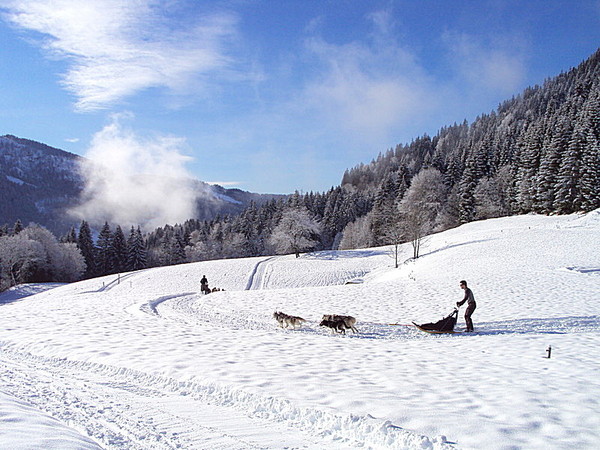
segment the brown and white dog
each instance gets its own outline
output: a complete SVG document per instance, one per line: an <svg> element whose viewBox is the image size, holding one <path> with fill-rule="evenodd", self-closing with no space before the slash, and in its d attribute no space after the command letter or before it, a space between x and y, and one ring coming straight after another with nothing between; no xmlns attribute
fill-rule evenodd
<svg viewBox="0 0 600 450"><path fill-rule="evenodd" d="M301 327L306 320L302 318L297 316L293 316L286 314L282 312L277 311L273 313L273 317L278 321L280 328L289 328L290 325L295 330L297 325Z"/></svg>

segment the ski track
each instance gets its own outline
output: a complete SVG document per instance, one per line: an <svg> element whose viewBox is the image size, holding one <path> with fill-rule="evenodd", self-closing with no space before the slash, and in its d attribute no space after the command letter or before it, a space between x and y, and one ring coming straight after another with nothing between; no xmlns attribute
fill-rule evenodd
<svg viewBox="0 0 600 450"><path fill-rule="evenodd" d="M283 447L310 448L318 448L317 438L256 415L252 418L247 411L234 407L232 394L213 387L190 383L179 383L167 378L157 377L132 370L81 362L51 359L13 351L0 347L0 378L4 390L8 390L12 396L23 400L94 439L102 447L108 449L164 449L187 448L243 449ZM256 441L256 436L269 435L277 436L277 441L269 442Z"/></svg>

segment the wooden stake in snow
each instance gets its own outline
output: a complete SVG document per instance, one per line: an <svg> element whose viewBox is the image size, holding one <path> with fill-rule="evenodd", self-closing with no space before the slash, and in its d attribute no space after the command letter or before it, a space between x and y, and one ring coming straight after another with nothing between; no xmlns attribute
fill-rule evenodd
<svg viewBox="0 0 600 450"><path fill-rule="evenodd" d="M550 359L551 357L551 346L548 346L547 350L546 348L547 354L547 358Z"/></svg>

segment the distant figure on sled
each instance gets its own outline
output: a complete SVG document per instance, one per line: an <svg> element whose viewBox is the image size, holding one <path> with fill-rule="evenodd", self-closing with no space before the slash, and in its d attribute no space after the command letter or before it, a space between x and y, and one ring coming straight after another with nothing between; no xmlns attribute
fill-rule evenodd
<svg viewBox="0 0 600 450"><path fill-rule="evenodd" d="M201 292L204 294L208 294L211 292L208 285L208 281L205 274L202 278L200 281L201 283Z"/></svg>

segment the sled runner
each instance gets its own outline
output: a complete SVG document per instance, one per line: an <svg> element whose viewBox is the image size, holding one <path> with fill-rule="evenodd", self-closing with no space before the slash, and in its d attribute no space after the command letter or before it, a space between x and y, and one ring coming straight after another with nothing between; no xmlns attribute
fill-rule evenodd
<svg viewBox="0 0 600 450"><path fill-rule="evenodd" d="M425 332L432 333L459 333L454 331L454 327L457 321L458 314L458 310L456 307L451 314L444 318L434 323L427 323L419 325L414 322L412 322L415 327L420 330Z"/></svg>

